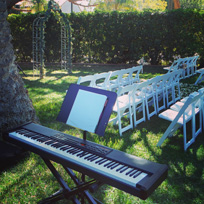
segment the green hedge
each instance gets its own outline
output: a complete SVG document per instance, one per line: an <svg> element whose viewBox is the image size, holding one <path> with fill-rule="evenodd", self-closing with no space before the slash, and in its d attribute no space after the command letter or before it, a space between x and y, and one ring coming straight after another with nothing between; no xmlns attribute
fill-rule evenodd
<svg viewBox="0 0 204 204"><path fill-rule="evenodd" d="M182 57L191 56L196 53L201 56L200 62L204 62L204 43L203 39L204 19L204 12L193 10L185 10L180 9L161 13L155 12L153 13L148 11L144 12L103 12L97 11L93 13L75 13L67 15L71 25L72 31L72 58L73 62L106 63L135 63L143 56L147 59L151 59L151 64L158 64L164 61L170 61L176 56L180 55ZM8 16L8 21L10 22L13 39L13 43L16 53L18 61L30 61L32 57L32 23L38 14L14 14ZM46 34L45 39L46 43L45 56L45 61L52 62L60 60L60 25L52 14L46 25Z"/></svg>

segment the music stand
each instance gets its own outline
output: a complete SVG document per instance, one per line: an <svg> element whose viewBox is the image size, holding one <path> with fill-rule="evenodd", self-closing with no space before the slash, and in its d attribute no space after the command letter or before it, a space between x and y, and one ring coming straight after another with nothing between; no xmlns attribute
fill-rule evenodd
<svg viewBox="0 0 204 204"><path fill-rule="evenodd" d="M86 140L86 133L89 132L95 133L101 136L103 136L111 114L113 106L115 103L117 96L115 92L89 87L84 86L76 84L71 84L68 90L58 115L57 120L66 124L79 128L83 130L83 139ZM71 169L65 166L63 166L66 171L74 182L75 182L76 186L74 190L70 189L61 176L54 167L49 160L43 158L46 164L58 181L61 186L62 186L62 190L45 199L38 203L45 203L54 202L58 200L66 198L69 199L71 195L73 203L80 203L78 199L74 196L79 194L83 197L81 203L85 203L84 198L86 198L90 204L102 203L91 196L91 194L86 190L90 189L94 190L94 186L96 187L103 184L102 183L93 179L87 182L85 180L85 176L83 173L80 181Z"/></svg>
<svg viewBox="0 0 204 204"><path fill-rule="evenodd" d="M111 114L113 106L115 103L117 97L117 93L92 87L88 87L76 84L71 84L67 92L57 119L59 121L78 128L82 129L82 130L95 133L101 136L103 136ZM81 124L82 121L86 124Z"/></svg>

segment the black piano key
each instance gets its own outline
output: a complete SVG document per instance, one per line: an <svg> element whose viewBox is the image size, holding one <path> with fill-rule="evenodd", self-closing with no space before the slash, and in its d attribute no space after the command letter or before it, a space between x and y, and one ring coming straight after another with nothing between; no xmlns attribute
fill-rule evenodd
<svg viewBox="0 0 204 204"><path fill-rule="evenodd" d="M88 159L93 157L95 155L92 154L90 155L89 155L83 158L86 159L88 160Z"/></svg>
<svg viewBox="0 0 204 204"><path fill-rule="evenodd" d="M50 140L47 142L45 142L45 144L50 145L56 141Z"/></svg>
<svg viewBox="0 0 204 204"><path fill-rule="evenodd" d="M132 169L125 174L128 175L134 171L134 169Z"/></svg>
<svg viewBox="0 0 204 204"><path fill-rule="evenodd" d="M48 141L48 139L46 138L38 138L37 141L42 143Z"/></svg>
<svg viewBox="0 0 204 204"><path fill-rule="evenodd" d="M86 155L90 153L84 151L84 152L77 154L77 156L82 157L86 156Z"/></svg>
<svg viewBox="0 0 204 204"><path fill-rule="evenodd" d="M105 164L104 167L106 167L112 163L114 161L110 161L110 162Z"/></svg>
<svg viewBox="0 0 204 204"><path fill-rule="evenodd" d="M135 178L140 174L143 172L139 171L132 177Z"/></svg>
<svg viewBox="0 0 204 204"><path fill-rule="evenodd" d="M128 169L130 167L125 166L124 168L120 170L120 173L122 173Z"/></svg>
<svg viewBox="0 0 204 204"><path fill-rule="evenodd" d="M69 149L72 148L71 146L67 145L58 149L60 149L60 150L64 151Z"/></svg>
<svg viewBox="0 0 204 204"><path fill-rule="evenodd" d="M104 159L97 164L100 165L108 161L107 159Z"/></svg>
<svg viewBox="0 0 204 204"><path fill-rule="evenodd" d="M19 129L14 132L21 133L27 131L23 129Z"/></svg>
<svg viewBox="0 0 204 204"><path fill-rule="evenodd" d="M66 146L64 144L59 142L57 146L57 148L60 148Z"/></svg>
<svg viewBox="0 0 204 204"><path fill-rule="evenodd" d="M36 140L40 137L37 135L33 135L35 136L30 137L31 139Z"/></svg>
<svg viewBox="0 0 204 204"><path fill-rule="evenodd" d="M56 142L50 145L51 146L53 147L58 144L58 142L54 141Z"/></svg>
<svg viewBox="0 0 204 204"><path fill-rule="evenodd" d="M101 157L98 156L96 156L91 159L90 160L91 162L96 160L97 159Z"/></svg>
<svg viewBox="0 0 204 204"><path fill-rule="evenodd" d="M30 133L24 133L23 135L27 137L31 137L36 136L36 133L28 132Z"/></svg>
<svg viewBox="0 0 204 204"><path fill-rule="evenodd" d="M109 168L115 165L116 163L117 162L113 162L106 167Z"/></svg>
<svg viewBox="0 0 204 204"><path fill-rule="evenodd" d="M73 155L78 153L82 151L79 149L71 153Z"/></svg>
<svg viewBox="0 0 204 204"><path fill-rule="evenodd" d="M101 158L101 159L95 162L96 164L102 161L103 160L105 159L103 158Z"/></svg>
<svg viewBox="0 0 204 204"><path fill-rule="evenodd" d="M120 171L121 169L125 167L125 165L123 165L123 166L117 169L116 171Z"/></svg>
<svg viewBox="0 0 204 204"><path fill-rule="evenodd" d="M78 153L81 152L81 149L75 148L67 152L73 155Z"/></svg>
<svg viewBox="0 0 204 204"><path fill-rule="evenodd" d="M68 151L66 152L71 154L79 150L77 148L73 148L69 150L66 150Z"/></svg>
<svg viewBox="0 0 204 204"><path fill-rule="evenodd" d="M48 138L41 135L40 136L40 137L36 139L36 140L40 142L44 142L50 140Z"/></svg>
<svg viewBox="0 0 204 204"><path fill-rule="evenodd" d="M14 132L20 133L25 132L30 132L24 129L19 129Z"/></svg>
<svg viewBox="0 0 204 204"><path fill-rule="evenodd" d="M94 155L86 160L91 161L93 161L101 157L98 157L100 156Z"/></svg>
<svg viewBox="0 0 204 204"><path fill-rule="evenodd" d="M64 146L64 144L60 143L56 143L50 146L52 146L58 148Z"/></svg>
<svg viewBox="0 0 204 204"><path fill-rule="evenodd" d="M34 135L30 134L32 135L29 134L21 134L24 136L30 138Z"/></svg>
<svg viewBox="0 0 204 204"><path fill-rule="evenodd" d="M128 175L131 177L137 173L138 171L139 170L134 170L133 172Z"/></svg>
<svg viewBox="0 0 204 204"><path fill-rule="evenodd" d="M87 158L88 162L89 161L97 156L95 155L93 155Z"/></svg>
<svg viewBox="0 0 204 204"><path fill-rule="evenodd" d="M117 163L111 167L110 168L111 170L119 166L121 164Z"/></svg>

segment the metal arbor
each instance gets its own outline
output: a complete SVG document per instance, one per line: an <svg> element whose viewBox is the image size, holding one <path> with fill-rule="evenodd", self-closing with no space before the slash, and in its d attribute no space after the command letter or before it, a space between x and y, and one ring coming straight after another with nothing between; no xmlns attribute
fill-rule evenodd
<svg viewBox="0 0 204 204"><path fill-rule="evenodd" d="M57 3L52 0L50 0L48 4L48 9L43 17L41 16L36 18L33 22L32 38L33 42L33 74L38 73L40 69L40 78L43 78L44 74L44 59L45 39L45 29L46 23L50 17L51 11L57 12L60 14L61 34L61 68L67 70L69 74L71 71L71 34L69 22L65 15L62 12Z"/></svg>

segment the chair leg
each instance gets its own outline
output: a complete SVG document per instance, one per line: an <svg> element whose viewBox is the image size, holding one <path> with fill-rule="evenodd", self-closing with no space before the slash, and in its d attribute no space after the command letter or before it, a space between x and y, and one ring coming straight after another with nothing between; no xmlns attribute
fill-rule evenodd
<svg viewBox="0 0 204 204"><path fill-rule="evenodd" d="M158 112L166 108L165 99L165 93L163 92L159 93L156 93L156 101L157 109L157 113L160 113ZM162 101L162 105L160 106L159 107L159 102Z"/></svg>
<svg viewBox="0 0 204 204"><path fill-rule="evenodd" d="M174 102L177 102L175 101L180 100L180 87L179 83L178 83L174 85ZM176 86L177 88L178 93L176 95Z"/></svg>
<svg viewBox="0 0 204 204"><path fill-rule="evenodd" d="M150 120L150 119L153 115L157 114L156 105L155 97L153 95L152 99L148 98L145 99L146 104L146 108L148 120ZM151 113L149 110L149 106L153 106L154 109ZM154 104L151 104L151 100L153 103Z"/></svg>
<svg viewBox="0 0 204 204"><path fill-rule="evenodd" d="M144 121L146 121L145 110L145 105L144 101L141 103L142 109L140 112L142 112L141 115L142 113L142 117L141 118L137 120L137 110L140 108L137 108L137 106L138 104L133 106L133 111L134 123L134 127L135 127L140 123Z"/></svg>
<svg viewBox="0 0 204 204"><path fill-rule="evenodd" d="M121 134L129 129L133 129L133 124L132 113L131 106L129 106L129 107L122 111L121 112L119 111L118 115L118 119L119 133L121 137L123 135ZM128 125L124 127L123 128L122 121L122 117L123 117L126 116L129 118L129 125ZM128 112L124 112L127 110L128 108Z"/></svg>
<svg viewBox="0 0 204 204"><path fill-rule="evenodd" d="M166 89L166 103L167 107L168 107L174 103L174 87L173 86L171 87ZM171 93L171 100L169 100L169 90Z"/></svg>

